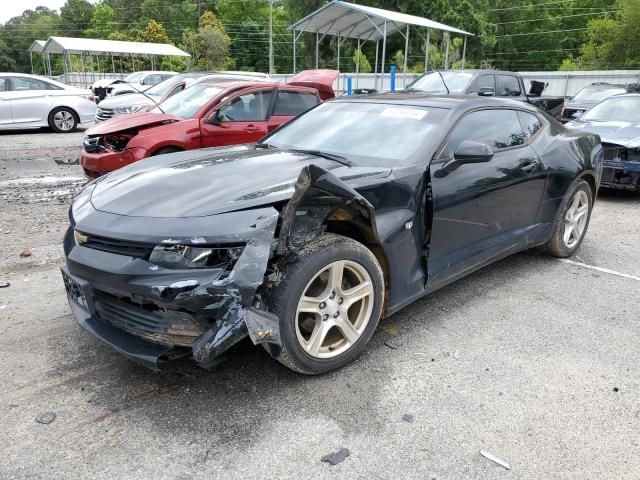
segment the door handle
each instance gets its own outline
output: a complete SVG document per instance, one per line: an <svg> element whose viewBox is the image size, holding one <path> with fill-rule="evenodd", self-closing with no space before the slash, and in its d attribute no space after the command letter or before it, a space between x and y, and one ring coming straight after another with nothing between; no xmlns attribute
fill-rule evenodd
<svg viewBox="0 0 640 480"><path fill-rule="evenodd" d="M249 132L254 132L262 130L258 127L251 125L247 125L249 126L245 127L244 131Z"/></svg>
<svg viewBox="0 0 640 480"><path fill-rule="evenodd" d="M522 163L520 169L526 173L532 173L536 171L540 167L541 163L538 159L530 158L525 158L521 159Z"/></svg>

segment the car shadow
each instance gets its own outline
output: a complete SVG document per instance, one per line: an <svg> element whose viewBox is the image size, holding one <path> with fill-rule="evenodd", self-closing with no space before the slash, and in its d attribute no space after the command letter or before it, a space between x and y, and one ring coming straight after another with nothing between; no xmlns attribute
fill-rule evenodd
<svg viewBox="0 0 640 480"><path fill-rule="evenodd" d="M69 133L73 133L84 132L94 124L88 123L78 125L77 129L72 132L64 133L58 133L54 131L47 127L41 127L26 129L6 129L0 130L0 136L15 135L40 134L47 134L66 135Z"/></svg>

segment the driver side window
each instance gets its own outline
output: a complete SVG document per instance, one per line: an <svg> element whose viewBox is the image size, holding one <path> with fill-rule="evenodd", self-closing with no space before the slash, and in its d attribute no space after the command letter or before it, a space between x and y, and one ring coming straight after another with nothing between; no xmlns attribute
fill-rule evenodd
<svg viewBox="0 0 640 480"><path fill-rule="evenodd" d="M247 93L236 97L218 110L218 120L221 122L235 122L262 121L266 120L272 93L271 91L260 91Z"/></svg>
<svg viewBox="0 0 640 480"><path fill-rule="evenodd" d="M447 142L449 157L453 157L455 151L462 141L467 140L483 143L491 147L494 152L507 148L525 144L525 137L516 111L510 110L482 110L467 114L455 127Z"/></svg>

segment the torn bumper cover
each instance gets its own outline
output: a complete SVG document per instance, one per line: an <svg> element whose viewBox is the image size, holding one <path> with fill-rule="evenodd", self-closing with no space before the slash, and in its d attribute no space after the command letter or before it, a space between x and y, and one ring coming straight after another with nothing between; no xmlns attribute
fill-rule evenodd
<svg viewBox="0 0 640 480"><path fill-rule="evenodd" d="M76 244L66 239L67 264L61 269L72 314L82 327L127 357L149 368L158 369L165 360L190 355L205 369L215 365L215 358L249 334L245 321L247 307L258 304L256 291L263 281L271 251L279 213L271 207L252 211L227 214L209 220L212 234L191 238L172 237L157 244L203 245L231 243L244 245L242 252L230 270L225 268L171 269L152 264L144 254L132 253L132 243L126 244L120 239L110 244L89 221L75 224L88 239L85 244ZM223 238L213 232L225 224L233 226ZM105 215L95 211L91 219ZM262 315L256 307L252 317ZM128 255L121 254L117 249L126 249ZM117 220L127 223L127 216ZM193 221L204 222L202 218Z"/></svg>

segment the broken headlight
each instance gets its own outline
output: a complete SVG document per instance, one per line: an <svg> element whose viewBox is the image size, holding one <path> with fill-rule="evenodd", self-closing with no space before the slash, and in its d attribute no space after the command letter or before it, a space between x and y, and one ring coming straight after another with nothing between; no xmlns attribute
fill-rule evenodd
<svg viewBox="0 0 640 480"><path fill-rule="evenodd" d="M110 150L116 152L120 152L124 150L132 137L131 135L117 134L111 135L106 135L103 140L105 146Z"/></svg>
<svg viewBox="0 0 640 480"><path fill-rule="evenodd" d="M136 113L143 110L144 109L150 105L148 104L140 104L138 105L134 105L122 107L118 107L114 108L114 113L117 115L123 115Z"/></svg>
<svg viewBox="0 0 640 480"><path fill-rule="evenodd" d="M162 245L154 248L149 258L149 262L164 268L177 269L212 268L231 268L242 252L243 247L220 248L216 247L197 247L182 245Z"/></svg>

